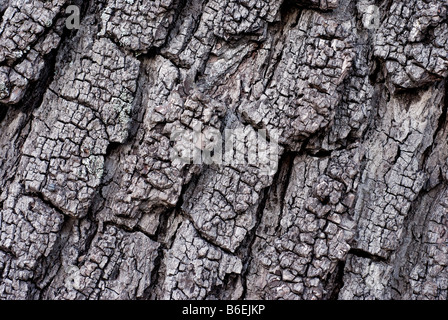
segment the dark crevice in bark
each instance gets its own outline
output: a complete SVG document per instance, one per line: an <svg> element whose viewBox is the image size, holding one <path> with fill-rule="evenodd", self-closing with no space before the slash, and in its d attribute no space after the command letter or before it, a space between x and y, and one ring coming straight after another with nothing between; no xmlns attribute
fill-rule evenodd
<svg viewBox="0 0 448 320"><path fill-rule="evenodd" d="M8 2L7 1L3 1L1 2L0 3L0 22L2 21L3 15L6 10L8 6Z"/></svg>
<svg viewBox="0 0 448 320"><path fill-rule="evenodd" d="M349 256L350 254L361 258L366 258L376 262L388 262L388 259L384 258L384 257L373 254L372 254L361 249L353 248L351 248L348 253Z"/></svg>
<svg viewBox="0 0 448 320"><path fill-rule="evenodd" d="M107 147L106 149L106 153L105 153L104 157L107 158L116 150L123 144L116 142L110 142Z"/></svg>
<svg viewBox="0 0 448 320"><path fill-rule="evenodd" d="M143 103L144 90L148 84L147 64L148 62L147 58L139 58L140 64L140 68L138 77L137 82L137 87L133 103L132 102L133 107L131 110L131 119L129 131L129 135L127 139L129 142L133 141L143 121L146 110L145 106L142 105Z"/></svg>
<svg viewBox="0 0 448 320"><path fill-rule="evenodd" d="M91 227L87 236L86 237L84 244L84 246L80 248L79 253L79 257L86 255L91 247L91 246L96 234L97 234L98 230L99 227L97 223L91 220L89 221L92 223L92 227ZM90 216L90 214L87 215Z"/></svg>
<svg viewBox="0 0 448 320"><path fill-rule="evenodd" d="M165 254L166 249L164 242L159 240L157 241L160 245L157 251L157 255L153 263L154 263L153 268L151 274L151 281L149 287L145 289L143 295L142 300L153 300L157 299L156 293L156 289L159 284L159 280L161 275L162 264ZM156 233L160 237L161 235L166 233L167 226L167 222L169 217L162 214L160 218L162 220Z"/></svg>
<svg viewBox="0 0 448 320"><path fill-rule="evenodd" d="M174 31L179 20L179 18L182 12L185 8L188 2L187 0L178 0L177 4L176 2L175 5L175 13L174 18L170 25L168 27L168 33L167 31L168 36L166 38L164 43L161 47L161 48L165 47L171 38L171 33L172 35L173 29Z"/></svg>
<svg viewBox="0 0 448 320"><path fill-rule="evenodd" d="M160 244L158 249L157 256L154 261L154 266L151 273L151 282L149 287L145 289L142 299L145 300L153 300L157 299L156 293L157 294L156 289L159 284L163 266L162 263L165 256L165 252L170 249L179 228L180 224L177 226L170 239L166 239L170 219L182 214L182 207L184 200L183 196L191 183L196 183L199 176L195 175L189 183L182 186L181 194L175 208L169 212L161 213L159 217L159 224L155 233L155 236L152 240Z"/></svg>
<svg viewBox="0 0 448 320"><path fill-rule="evenodd" d="M57 47L44 56L44 63L45 67L41 72L39 79L30 83L27 87L24 96L17 105L13 106L28 114L41 105L45 93L54 79L55 69L58 52L64 47L64 43L75 36L77 32L77 29L69 30L64 27L62 32L60 41ZM66 16L64 7L56 16L53 20L53 28L55 23L59 19ZM82 0L75 0L74 4L78 5L82 10L86 11L86 3ZM47 32L37 39L36 42L47 35ZM22 62L19 59L15 64ZM22 59L23 60L27 57L24 55ZM34 44L30 44L31 48Z"/></svg>
<svg viewBox="0 0 448 320"><path fill-rule="evenodd" d="M214 300L231 300L231 294L236 290L234 289L238 286L238 282L240 278L239 274L232 273L224 274L224 278L221 285L212 284L209 291L207 295L207 299Z"/></svg>
<svg viewBox="0 0 448 320"><path fill-rule="evenodd" d="M281 188L280 193L278 197L278 201L280 202L280 207L279 205L280 210L279 215L280 216L278 220L279 224L277 225L275 230L275 234L279 234L280 222L282 218L285 208L286 195L292 174L294 166L294 159L296 158L296 154L291 152L286 152L282 157L280 161L283 167L279 172L279 176L274 178L274 182L272 185L274 186L281 181Z"/></svg>
<svg viewBox="0 0 448 320"><path fill-rule="evenodd" d="M427 197L431 198L431 207L439 203L438 198L443 194L442 190L445 186L444 184L440 184L435 188L429 191L421 190L415 199L412 203L406 216L403 223L406 228L410 226L410 222L415 220L415 216L418 210L424 201L422 200ZM426 222L418 226L422 228L426 226ZM426 215L425 216L425 222L427 214L431 210L425 210Z"/></svg>
<svg viewBox="0 0 448 320"><path fill-rule="evenodd" d="M42 192L36 192L30 191L32 192L26 192L22 195L38 199L43 203L49 208L53 210L63 216L68 216L67 214L63 212L60 208L55 205L42 194Z"/></svg>
<svg viewBox="0 0 448 320"><path fill-rule="evenodd" d="M133 102L130 116L131 118L128 129L128 135L126 139L123 143L119 142L109 142L104 157L104 171L101 183L97 188L99 193L98 195L101 199L94 197L94 200L99 200L105 202L101 192L104 186L109 184L112 180L105 180L108 178L109 168L115 166L112 155L117 155L119 156L124 145L132 144L135 142L135 138L142 122L146 109L142 104L143 102L143 95L144 89L147 84L147 76L145 60L142 56L137 82L137 86L135 96ZM99 212L103 209L103 205L98 206L96 203L92 203L91 207L95 207L95 212Z"/></svg>
<svg viewBox="0 0 448 320"><path fill-rule="evenodd" d="M40 106L43 100L46 91L52 81L53 81L56 62L57 53L60 49L64 38L64 33L57 48L52 50L44 59L44 63L46 67L42 70L42 73L37 81L31 82L28 86L24 95L20 102L16 105L11 106L5 105L0 103L0 123L6 116L7 111L13 108L21 111L27 115L27 119L22 128L23 128L32 122L32 117L31 115L32 111ZM18 151L21 149L21 145L17 146ZM20 133L18 135L20 138ZM22 142L24 142L24 138Z"/></svg>
<svg viewBox="0 0 448 320"><path fill-rule="evenodd" d="M62 44L63 43L65 39L74 39L77 34L79 30L76 28L71 29L67 29L65 26L65 18L68 18L68 13L67 15L64 9L70 5L76 5L80 10L80 28L82 28L83 18L84 17L86 16L88 11L92 9L95 5L95 1L83 0L73 0L66 4L66 5L61 11L58 17L57 18L61 17L64 18L64 22L63 35L60 44Z"/></svg>
<svg viewBox="0 0 448 320"><path fill-rule="evenodd" d="M16 135L15 133L16 140L15 142L16 154L19 154L19 152L22 148L27 136L31 129L31 125L33 117L31 113L31 115L25 119L18 129ZM6 187L10 181L14 179L16 175L16 171L21 159L21 155L18 155L13 163L10 167L2 168L2 175L0 176L1 180L0 181L4 181L4 187Z"/></svg>
<svg viewBox="0 0 448 320"><path fill-rule="evenodd" d="M382 118L380 114L380 107L382 103L388 102L386 95L388 95L387 90L387 86L383 84L375 84L374 87L371 102L371 110L370 115L367 121L368 124L361 139L360 143L367 143L376 132L378 126L381 122ZM365 168L365 165L360 167ZM363 171L360 171L361 175Z"/></svg>
<svg viewBox="0 0 448 320"><path fill-rule="evenodd" d="M276 193L276 189L279 184L281 184L281 188L277 198L280 203L279 221L280 221L283 210L286 193L292 173L293 165L295 157L295 153L286 152L282 156L279 162L281 166L277 171L273 179L273 183L268 187L263 190L263 196L257 210L256 219L256 223L254 227L242 243L240 247L235 253L241 258L243 263L243 269L241 274L243 289L243 293L241 299L245 299L247 294L247 276L250 269L250 265L253 259L253 246L257 237L257 232L259 228L266 205L269 197L273 192Z"/></svg>
<svg viewBox="0 0 448 320"><path fill-rule="evenodd" d="M278 42L279 43L284 43L286 38L288 22L291 18L293 21L289 27L292 28L297 26L303 11L295 5L293 0L285 0L282 4L280 8L281 17L280 22L275 25L271 28L275 34L272 41L272 48L269 53L269 58L263 71L264 87L265 90L271 85L275 72L278 67L283 56L283 45L280 52L276 52ZM275 57L275 61L271 61L274 59Z"/></svg>
<svg viewBox="0 0 448 320"><path fill-rule="evenodd" d="M39 289L39 299L41 299L48 289L58 272L61 267L61 261L63 250L63 248L66 244L70 236L70 233L76 220L74 217L64 216L64 221L58 234L58 238L52 249L50 253L47 257L43 257L41 262L38 263L38 268L37 272L38 276L34 277L36 285Z"/></svg>
<svg viewBox="0 0 448 320"><path fill-rule="evenodd" d="M338 150L325 150L321 149L323 150L319 150L316 152L309 152L309 155L313 157L322 158L332 157L331 156L333 152ZM343 149L345 149L344 147Z"/></svg>
<svg viewBox="0 0 448 320"><path fill-rule="evenodd" d="M383 66L383 61L375 57L373 57L373 53L369 53L372 57L368 60L370 60L369 66L370 64L369 80L372 85L378 84L382 83L383 85L385 81L385 77L383 71L382 64ZM371 50L371 52L373 52L373 46L374 45L370 44L369 47Z"/></svg>
<svg viewBox="0 0 448 320"><path fill-rule="evenodd" d="M60 45L55 49L45 58L45 64L46 66L43 70L40 79L29 86L23 98L20 103L20 107L24 113L29 113L40 106L43 100L46 91L50 84L53 80L56 61L57 52L60 48Z"/></svg>
<svg viewBox="0 0 448 320"><path fill-rule="evenodd" d="M444 100L441 106L441 113L439 117L437 122L437 126L433 133L432 142L423 152L420 162L420 166L421 170L426 170L425 166L429 158L439 143L437 137L440 133L444 133L446 129L447 123L448 101L448 89L447 80L438 85L439 89L443 84L444 88ZM428 180L424 187L426 191L431 186L427 186ZM431 172L428 173L431 174Z"/></svg>
<svg viewBox="0 0 448 320"><path fill-rule="evenodd" d="M447 123L448 103L448 79L447 77L442 83L444 87L444 101L442 107L442 112L438 120L437 127L437 128L434 133L433 138L433 142L431 150L432 151L437 144L437 137L440 132L444 133L446 129Z"/></svg>
<svg viewBox="0 0 448 320"><path fill-rule="evenodd" d="M240 257L243 263L243 267L241 275L243 290L242 294L241 299L245 299L247 292L247 275L250 268L250 264L252 259L252 248L254 243L256 239L256 233L261 221L264 209L265 209L267 199L269 195L269 191L272 187L267 187L263 192L262 198L258 206L256 216L256 222L254 228L250 231L237 250L236 255Z"/></svg>
<svg viewBox="0 0 448 320"><path fill-rule="evenodd" d="M390 8L391 8L394 1L395 0L375 0L376 4L380 6L380 8L383 8L382 12L384 13L383 16L383 18L381 22L385 22L383 21L388 17L387 14L388 12L389 14Z"/></svg>
<svg viewBox="0 0 448 320"><path fill-rule="evenodd" d="M82 21L82 18L86 16L90 10L91 11L94 7L95 9L95 1L83 0L71 0L71 4L78 6L80 9L80 21ZM70 37L73 38L74 36L78 31L77 29L73 29L71 30L67 30L72 33ZM65 10L64 10L62 15L66 16Z"/></svg>
<svg viewBox="0 0 448 320"><path fill-rule="evenodd" d="M208 244L213 247L219 248L221 250L225 253L229 255L235 255L236 249L235 252L234 252L227 248L223 247L216 243L215 242L216 240L210 236L203 232L201 232L201 229L197 227L197 226L193 220L190 216L186 216L186 218L190 221L198 235L200 236L202 240Z"/></svg>
<svg viewBox="0 0 448 320"><path fill-rule="evenodd" d="M1 251L13 257L13 258L17 258L17 256L15 252L11 249L3 246L0 246L0 251Z"/></svg>
<svg viewBox="0 0 448 320"><path fill-rule="evenodd" d="M197 13L197 18L192 20L194 20L192 28L189 30L185 40L182 45L182 47L178 50L180 55L186 48L197 31L199 27L204 8L207 4L209 0L201 0L199 6L194 9L193 18ZM176 16L174 20L176 23L169 30L168 36L165 45L161 47L163 48L174 38L173 33L178 32L181 25L180 20L182 10L188 9L186 6L192 4L191 2L184 0L184 4L181 11L179 9L179 15ZM188 65L179 64L174 61L177 57L170 53L164 52L160 54L165 58L169 60L178 68L189 68Z"/></svg>
<svg viewBox="0 0 448 320"><path fill-rule="evenodd" d="M0 105L0 123L2 122L6 115L8 111L9 107L7 105L1 104Z"/></svg>
<svg viewBox="0 0 448 320"><path fill-rule="evenodd" d="M148 78L147 67L150 60L151 59L156 56L158 50L154 50L138 58L140 62L140 67L138 76L137 81L137 87L132 105L131 114L130 113L131 120L129 125L127 141L124 143L134 143L138 130L139 130L145 116L146 111L146 106L143 105L144 100L143 99L145 90L148 83Z"/></svg>
<svg viewBox="0 0 448 320"><path fill-rule="evenodd" d="M396 288L395 293L399 292L399 288L405 288L409 287L409 276L412 265L407 264L411 261L417 262L421 253L421 249L425 244L423 240L428 224L428 219L435 206L440 203L440 199L445 192L446 186L441 184L429 191L422 190L411 204L411 206L403 222L404 230L397 249L393 265L394 269L391 287ZM403 297L392 294L393 299L400 299Z"/></svg>
<svg viewBox="0 0 448 320"><path fill-rule="evenodd" d="M158 229L156 233L158 237L157 241L160 245L158 249L157 255L154 261L154 265L151 274L151 282L149 287L145 289L143 295L142 300L158 300L158 293L157 289L161 286L160 282L163 277L164 271L165 273L163 262L165 254L171 247L182 223L178 223L175 227L174 231L169 239L163 239L168 231L168 223L172 215L178 215L178 209L174 209L170 215L166 215L166 217L161 216L161 222Z"/></svg>
<svg viewBox="0 0 448 320"><path fill-rule="evenodd" d="M326 290L327 294L326 299L331 300L338 300L339 293L342 288L343 288L344 284L343 279L345 266L346 262L344 261L338 261L336 268L332 273L330 273L328 278L326 282Z"/></svg>
<svg viewBox="0 0 448 320"><path fill-rule="evenodd" d="M286 21L288 16L295 11L299 10L299 8L297 4L297 1L291 0L284 0L280 8L280 13L281 21Z"/></svg>
<svg viewBox="0 0 448 320"><path fill-rule="evenodd" d="M401 150L400 146L397 146L397 152L392 163L392 164L396 164L399 159L401 155Z"/></svg>
<svg viewBox="0 0 448 320"><path fill-rule="evenodd" d="M45 94L51 83L53 82L56 68L56 62L59 51L65 47L65 43L74 36L74 32L64 28L61 37L61 39L57 47L49 52L44 58L45 69L43 69L39 79L29 84L21 101L16 105L8 107L4 104L0 104L0 122L5 118L7 111L13 108L17 110L21 110L27 117L23 124L20 128L16 136L18 137L16 147L17 150L21 150L22 146L25 141L34 118L32 112L41 105ZM8 168L3 172L13 172L18 165L20 160L20 155L12 168ZM65 11L59 14L54 20L55 22L61 16L65 15ZM82 2L81 7L85 6L84 1L77 1ZM23 132L24 128L28 128L27 132ZM12 175L10 179L15 175Z"/></svg>
<svg viewBox="0 0 448 320"><path fill-rule="evenodd" d="M447 119L448 107L448 78L444 80L444 87L445 91L444 98L444 102L442 114L440 118L439 117L438 126L436 132L437 133L442 131L444 132L446 128ZM434 134L434 141L436 140L437 134Z"/></svg>

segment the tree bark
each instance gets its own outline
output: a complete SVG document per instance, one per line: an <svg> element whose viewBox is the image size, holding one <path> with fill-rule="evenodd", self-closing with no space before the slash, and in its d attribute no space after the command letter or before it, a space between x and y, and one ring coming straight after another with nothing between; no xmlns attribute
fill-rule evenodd
<svg viewBox="0 0 448 320"><path fill-rule="evenodd" d="M0 299L448 299L448 129L447 125L448 29L447 0L306 0L99 0L0 0ZM253 137L264 138L267 145L279 145L276 153L270 153L270 170L249 160ZM222 161L211 136L225 138L229 131L236 132L234 154L241 153L244 161ZM67 6L76 4L81 10L80 29L67 29ZM191 140L202 161L179 161L172 153L189 151ZM199 126L201 140L194 144L194 137ZM214 161L203 160L207 152Z"/></svg>

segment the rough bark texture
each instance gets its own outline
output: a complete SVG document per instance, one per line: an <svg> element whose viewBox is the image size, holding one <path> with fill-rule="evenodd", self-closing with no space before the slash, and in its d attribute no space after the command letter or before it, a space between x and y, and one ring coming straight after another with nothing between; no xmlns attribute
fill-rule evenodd
<svg viewBox="0 0 448 320"><path fill-rule="evenodd" d="M447 299L448 289L448 83L448 0L154 0L0 0L0 299ZM250 134L263 128L271 138L276 131L280 145L278 168L270 173L250 164L189 164L173 161L169 151L179 143L170 139L175 129L192 133L195 125L211 130L239 129ZM65 8L72 3L81 7L81 29L67 30ZM373 27L368 8L379 7L378 25Z"/></svg>

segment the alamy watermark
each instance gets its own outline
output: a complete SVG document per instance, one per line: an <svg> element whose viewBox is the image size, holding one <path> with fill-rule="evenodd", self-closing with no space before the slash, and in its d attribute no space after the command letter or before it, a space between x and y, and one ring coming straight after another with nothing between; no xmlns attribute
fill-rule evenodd
<svg viewBox="0 0 448 320"><path fill-rule="evenodd" d="M380 25L380 11L378 6L370 4L364 2L360 2L358 5L358 9L362 16L362 23L365 28L370 30L374 29L378 29ZM65 12L69 15L66 20L66 28L71 30L72 29L80 29L80 8L76 5L69 5Z"/></svg>
<svg viewBox="0 0 448 320"><path fill-rule="evenodd" d="M69 5L66 9L66 14L70 14L69 15L66 20L66 28L71 30L72 29L79 29L80 27L80 9L78 6L74 5Z"/></svg>
<svg viewBox="0 0 448 320"><path fill-rule="evenodd" d="M258 168L260 175L273 175L277 171L279 152L278 134L277 130L270 131L268 138L266 129L255 130L251 127L246 127L231 129L225 129L223 133L214 128L203 128L199 123L191 129L174 129L170 137L172 144L170 157L173 164L199 164L231 166L247 165Z"/></svg>
<svg viewBox="0 0 448 320"><path fill-rule="evenodd" d="M259 168L261 174L273 175L277 170L279 153L278 134L275 130L269 132L269 140L265 129L256 131L249 127L230 129L224 129L224 138L219 130L212 128L203 129L199 124L192 129L177 129L172 132L170 139L173 143L170 156L173 163L192 164L210 164L230 166L247 165ZM363 15L361 16L363 27L370 30L379 28L380 24L380 11L377 6L366 2L358 2L358 11ZM75 5L71 5L66 8L66 14L70 15L66 18L66 27L69 29L80 29L80 8Z"/></svg>

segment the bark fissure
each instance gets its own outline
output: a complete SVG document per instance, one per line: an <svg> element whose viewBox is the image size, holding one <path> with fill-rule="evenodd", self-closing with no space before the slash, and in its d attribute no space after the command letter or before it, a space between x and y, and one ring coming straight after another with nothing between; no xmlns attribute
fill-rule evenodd
<svg viewBox="0 0 448 320"><path fill-rule="evenodd" d="M10 0L0 4L0 299L447 299L448 267L448 164L447 121L448 99L448 3L435 0L386 1L322 0L293 1L177 0L156 1L92 0ZM80 29L66 29L66 9L70 4L81 8ZM232 130L232 144L224 140Z"/></svg>

